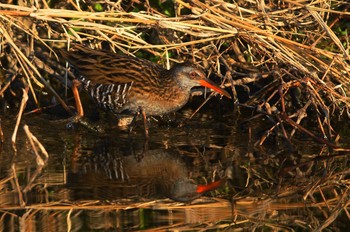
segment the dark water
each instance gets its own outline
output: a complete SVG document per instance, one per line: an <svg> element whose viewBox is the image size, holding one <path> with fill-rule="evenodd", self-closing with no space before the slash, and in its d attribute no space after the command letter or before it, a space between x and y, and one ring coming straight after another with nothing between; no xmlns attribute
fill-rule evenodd
<svg viewBox="0 0 350 232"><path fill-rule="evenodd" d="M349 195L347 191L349 184L349 163L346 152L331 152L325 147L316 143L299 133L293 139L293 147L288 146L278 134L272 134L261 147L255 144L271 126L263 117L248 123L243 122L250 116L227 114L219 116L209 110L209 114L200 113L181 127L153 124L150 129L149 151L143 153L144 146L143 127L138 125L130 136L125 132L113 129L113 121L106 133L95 133L83 128L72 130L66 129L67 120L53 120L44 115L31 115L23 119L18 132L15 149L11 146L11 138L15 123L15 119L3 118L2 125L4 136L0 159L0 185L1 207L0 227L2 231L60 231L123 230L200 230L204 229L227 230L244 228L248 230L259 229L277 230L282 229L298 229L315 230L327 226L332 229L344 229L349 222L344 210L349 208ZM224 177L229 169L232 173L232 179L217 189L189 202L180 202L169 199L169 184L180 179L190 179L199 184L211 183ZM45 163L45 157L37 144L35 147L44 164L40 165L32 145L23 129L24 124L28 124L30 130L46 150L49 156ZM183 117L187 118L191 112L183 111Z"/></svg>

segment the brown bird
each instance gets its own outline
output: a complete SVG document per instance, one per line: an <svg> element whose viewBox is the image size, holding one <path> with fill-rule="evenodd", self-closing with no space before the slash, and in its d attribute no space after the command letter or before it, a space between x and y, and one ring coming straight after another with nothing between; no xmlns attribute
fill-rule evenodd
<svg viewBox="0 0 350 232"><path fill-rule="evenodd" d="M204 86L210 88L226 97L231 98L229 93L207 78L203 72L191 64L186 63L174 65L169 71L156 64L144 59L117 54L111 52L99 50L94 50L81 45L76 45L69 51L61 51L62 56L69 62L77 79L83 84L84 88L97 103L101 107L111 111L117 115L126 113L131 114L142 112L145 119L145 112L149 115L162 115L176 111L183 107L189 99L190 95L190 90L195 86Z"/></svg>

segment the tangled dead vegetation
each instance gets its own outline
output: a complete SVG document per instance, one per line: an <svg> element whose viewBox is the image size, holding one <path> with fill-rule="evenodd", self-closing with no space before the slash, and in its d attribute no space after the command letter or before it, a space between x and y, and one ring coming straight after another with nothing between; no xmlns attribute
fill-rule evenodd
<svg viewBox="0 0 350 232"><path fill-rule="evenodd" d="M189 214L203 214L202 224L211 229L230 229L246 225L251 229L266 227L281 229L292 227L320 231L332 224L336 227L349 220L349 162L346 153L338 152L338 131L347 129L337 121L349 118L350 67L349 50L349 4L347 0L333 1L326 0L310 1L231 1L215 0L207 1L191 0L157 1L149 0L142 4L139 0L121 1L49 1L45 0L29 1L6 1L0 2L0 27L1 103L3 115L18 114L16 128L20 123L22 112L43 110L57 105L72 116L70 87L72 78L66 71L65 61L56 53L57 49L68 49L73 42L149 59L169 68L172 64L189 60L201 67L217 82L221 82L234 96L233 101L223 100L221 104L230 109L235 102L235 109L252 110L260 120L263 116L269 123L266 133L255 143L261 145L273 134L277 134L290 144L297 131L307 135L322 144L326 144L319 153L283 155L275 157L268 152L255 157L248 153L236 155L256 158L256 164L252 161L240 167L246 170L247 176L243 190L228 194L233 204L221 199L206 205L181 205L171 202L155 201L138 203L128 202L119 205L105 204L98 202L68 202L65 190L59 193L58 200L38 204L26 205L24 196L31 191L38 191L44 199L48 199L58 186L65 186L66 178L61 172L54 176L42 171L48 160L46 150L26 125L25 132L36 159L36 166L29 168L27 162L12 165L0 184L3 210L27 210L23 217L35 225L34 217L46 219L50 224L59 211L70 229L73 218L78 217L84 209L90 209L92 215L100 213L111 218L122 217L118 209L140 209L140 215L144 214L143 209L157 208L169 212L172 216L174 211L183 208L188 218L199 219ZM18 204L7 208L4 198L9 193L18 194ZM12 218L1 217L0 223L15 223L19 216L8 213ZM225 148L228 154L234 150L229 143ZM171 228L180 226L171 221ZM11 141L16 144L16 132ZM214 219L208 218L214 215L222 216ZM1 142L5 138L0 130ZM46 210L42 217L40 209ZM195 209L205 208L198 213ZM189 226L187 220L182 226ZM74 157L75 148L70 156Z"/></svg>
<svg viewBox="0 0 350 232"><path fill-rule="evenodd" d="M187 59L207 70L208 74L220 79L221 83L232 90L236 106L252 108L272 122L271 129L257 142L262 145L272 130L278 129L286 141L290 141L296 130L306 133L317 141L336 148L337 135L332 126L339 116L349 117L349 88L350 72L347 27L344 21L350 17L349 5L347 1L258 1L205 1L193 0L189 1L175 0L156 5L151 0L143 4L136 0L98 3L73 1L49 2L44 0L31 3L24 1L17 5L0 3L2 87L1 91L7 104L11 105L15 94L20 101L21 88L26 88L30 92L31 102L28 106L34 109L52 104L54 98L66 111L71 113L65 98L70 82L64 78L65 72L65 64L55 52L57 48L68 49L71 42L90 44L97 48L104 48L134 56L142 56L160 63L169 68L171 63L182 62ZM312 120L317 129L313 132L301 124L306 117Z"/></svg>

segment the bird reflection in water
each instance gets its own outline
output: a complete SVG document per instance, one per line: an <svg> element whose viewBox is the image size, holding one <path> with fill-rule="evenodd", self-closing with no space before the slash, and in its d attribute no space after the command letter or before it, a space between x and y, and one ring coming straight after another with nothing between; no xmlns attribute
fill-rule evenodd
<svg viewBox="0 0 350 232"><path fill-rule="evenodd" d="M180 158L161 149L149 151L148 155L144 157L141 161L137 161L132 155L126 156L115 155L108 151L108 146L99 144L95 147L93 152L87 153L81 152L78 157L73 158L72 169L68 177L68 186L71 191L73 200L88 199L112 200L131 199L137 200L142 199L149 199L169 197L174 200L184 202L193 200L199 197L204 193L216 189L225 183L226 179L225 177L206 185L197 185L194 180L188 178L189 172L185 164Z"/></svg>

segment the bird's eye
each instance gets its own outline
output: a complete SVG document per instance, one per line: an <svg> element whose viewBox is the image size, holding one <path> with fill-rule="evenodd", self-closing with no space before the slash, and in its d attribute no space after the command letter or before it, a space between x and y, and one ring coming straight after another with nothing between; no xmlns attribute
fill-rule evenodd
<svg viewBox="0 0 350 232"><path fill-rule="evenodd" d="M196 72L195 71L191 71L193 72L190 72L190 77L192 78L196 78L198 76Z"/></svg>

